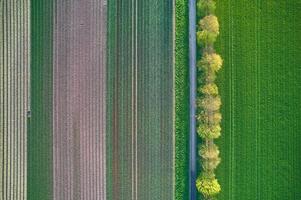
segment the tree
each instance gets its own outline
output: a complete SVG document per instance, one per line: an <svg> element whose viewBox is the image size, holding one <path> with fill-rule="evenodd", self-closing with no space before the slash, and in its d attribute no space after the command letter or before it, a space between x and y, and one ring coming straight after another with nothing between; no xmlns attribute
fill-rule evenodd
<svg viewBox="0 0 301 200"><path fill-rule="evenodd" d="M203 158L207 160L208 159L214 159L219 157L219 153L220 153L218 148L217 145L213 144L207 145L203 144L202 146L201 144L199 151L199 155Z"/></svg>
<svg viewBox="0 0 301 200"><path fill-rule="evenodd" d="M202 124L197 128L197 132L201 138L206 139L215 139L219 137L220 137L221 133L221 128L219 124L214 125Z"/></svg>
<svg viewBox="0 0 301 200"><path fill-rule="evenodd" d="M205 171L214 171L216 169L220 162L220 158L218 157L215 158L206 160L203 160L202 162L202 166Z"/></svg>
<svg viewBox="0 0 301 200"><path fill-rule="evenodd" d="M204 70L205 71L211 70L215 72L219 71L222 66L223 62L221 56L215 53L211 53L211 54L206 53L198 63L198 67Z"/></svg>
<svg viewBox="0 0 301 200"><path fill-rule="evenodd" d="M211 83L215 81L216 77L216 75L214 71L210 70L204 73L206 74L205 79L205 80L207 83Z"/></svg>
<svg viewBox="0 0 301 200"><path fill-rule="evenodd" d="M216 78L216 73L221 69L223 62L221 56L215 53L214 44L219 33L219 25L217 17L213 15L216 8L216 4L215 0L198 0L197 9L198 16L203 17L203 18L199 20L198 26L198 30L196 34L197 39L197 43L200 48L200 53L202 57L197 63L198 75L198 82L201 86L198 87L198 97L197 101L198 113L196 117L198 123L197 132L199 136L204 140L199 150L199 154L201 158L201 163L203 170L196 182L196 186L199 192L208 200L213 200L217 194L222 190L215 176L214 171L221 161L218 148L214 143L214 139L218 138L221 134L221 128L220 124L222 117L219 111L221 104L221 100L218 94L219 93L217 85L214 82Z"/></svg>
<svg viewBox="0 0 301 200"><path fill-rule="evenodd" d="M199 0L197 3L197 12L198 16L202 17L208 13L214 13L214 12L216 8L216 4L214 0Z"/></svg>
<svg viewBox="0 0 301 200"><path fill-rule="evenodd" d="M218 88L216 84L214 83L210 83L205 85L204 86L199 88L199 92L205 95L214 95L212 96L218 95Z"/></svg>
<svg viewBox="0 0 301 200"><path fill-rule="evenodd" d="M202 99L198 99L198 100L197 104L199 108L203 108L205 111L209 112L213 112L219 110L219 109L221 105L221 100L219 96L214 97L210 96L208 96Z"/></svg>
<svg viewBox="0 0 301 200"><path fill-rule="evenodd" d="M204 31L198 31L197 34L196 39L197 37L197 44L200 46L204 45L205 46L211 45L216 41L217 35L217 34L211 32L206 30L202 30Z"/></svg>
<svg viewBox="0 0 301 200"><path fill-rule="evenodd" d="M218 182L216 178L208 178L203 176L199 176L199 177L196 182L196 186L199 192L201 192L205 197L206 198L211 198L217 195L221 190L220 184Z"/></svg>
<svg viewBox="0 0 301 200"><path fill-rule="evenodd" d="M216 37L219 33L219 25L217 17L213 15L208 15L206 16L199 21L199 24L200 30L204 30L210 32L214 34L216 34Z"/></svg>
<svg viewBox="0 0 301 200"><path fill-rule="evenodd" d="M203 158L202 164L201 162L203 168L205 171L209 171L213 172L214 168L215 170L217 166L218 166L220 162L219 153L218 147L214 144L211 144L207 145L202 145L199 151L199 155Z"/></svg>
<svg viewBox="0 0 301 200"><path fill-rule="evenodd" d="M197 119L198 123L203 124L220 124L222 117L221 113L217 112L217 111L212 113L204 112L206 111L202 111L197 115Z"/></svg>

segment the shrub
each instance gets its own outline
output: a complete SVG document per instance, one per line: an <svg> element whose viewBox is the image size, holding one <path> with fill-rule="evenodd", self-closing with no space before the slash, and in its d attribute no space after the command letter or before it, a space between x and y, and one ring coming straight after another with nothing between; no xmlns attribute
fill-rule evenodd
<svg viewBox="0 0 301 200"><path fill-rule="evenodd" d="M223 62L221 56L215 53L210 53L212 54L205 54L202 58L198 63L198 67L208 71L209 70L211 70L215 72L219 71L222 66Z"/></svg>
<svg viewBox="0 0 301 200"><path fill-rule="evenodd" d="M215 139L219 137L220 137L221 133L221 128L219 124L215 125L213 125L201 124L197 129L197 134L198 132L199 136L205 139Z"/></svg>
<svg viewBox="0 0 301 200"><path fill-rule="evenodd" d="M199 24L200 30L207 31L211 33L216 34L216 37L219 33L219 25L217 17L213 15L208 15L206 16L199 21Z"/></svg>
<svg viewBox="0 0 301 200"><path fill-rule="evenodd" d="M213 112L219 110L219 109L221 105L221 100L219 96L213 97L209 96L202 99L199 99L197 103L197 106L204 109L205 111L209 112Z"/></svg>
<svg viewBox="0 0 301 200"><path fill-rule="evenodd" d="M205 85L204 86L199 88L199 92L204 94L207 95L218 95L218 88L216 84L214 83L210 83Z"/></svg>
<svg viewBox="0 0 301 200"><path fill-rule="evenodd" d="M196 186L199 192L200 192L207 198L213 197L217 195L221 190L221 188L217 180L218 179L212 178L207 178L203 176L201 176L197 179L196 184Z"/></svg>
<svg viewBox="0 0 301 200"><path fill-rule="evenodd" d="M202 17L208 13L214 13L214 12L216 8L216 4L214 0L199 0L197 3L197 12L198 16Z"/></svg>

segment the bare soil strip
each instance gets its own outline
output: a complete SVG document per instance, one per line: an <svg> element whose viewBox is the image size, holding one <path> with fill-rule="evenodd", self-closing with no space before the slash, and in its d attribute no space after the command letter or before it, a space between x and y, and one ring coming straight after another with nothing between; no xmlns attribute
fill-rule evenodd
<svg viewBox="0 0 301 200"><path fill-rule="evenodd" d="M10 1L4 1L0 2L0 199L7 200L17 200L26 199L26 164L27 114L29 96L28 92L29 64L29 6L28 1L22 1L12 0Z"/></svg>
<svg viewBox="0 0 301 200"><path fill-rule="evenodd" d="M56 7L54 30L54 94L53 99L54 105L53 109L54 117L54 146L53 150L54 174L54 199L74 200L79 199L106 199L106 179L105 175L106 167L105 135L106 125L105 120L106 78L106 8L105 1L101 0L89 0L85 1L58 1Z"/></svg>

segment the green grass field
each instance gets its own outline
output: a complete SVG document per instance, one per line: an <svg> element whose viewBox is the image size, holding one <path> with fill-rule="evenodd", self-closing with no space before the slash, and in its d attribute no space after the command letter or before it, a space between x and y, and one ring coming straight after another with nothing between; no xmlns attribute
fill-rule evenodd
<svg viewBox="0 0 301 200"><path fill-rule="evenodd" d="M216 46L218 51L224 59L224 69L219 75L218 81L223 103L223 135L218 141L221 152L222 162L218 169L217 176L223 188L219 199L253 199L275 200L286 199L301 199L301 171L300 150L298 146L301 142L300 127L301 115L299 111L301 96L300 92L301 84L301 73L300 69L301 59L301 19L301 2L297 0L286 1L282 0L272 0L268 1L258 0L249 1L245 0L220 0L218 4L217 15L221 25L221 33Z"/></svg>

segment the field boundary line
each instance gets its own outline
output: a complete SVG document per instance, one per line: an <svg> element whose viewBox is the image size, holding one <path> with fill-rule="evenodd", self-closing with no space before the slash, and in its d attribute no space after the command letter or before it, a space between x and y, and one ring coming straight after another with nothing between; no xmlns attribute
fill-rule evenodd
<svg viewBox="0 0 301 200"><path fill-rule="evenodd" d="M260 91L261 93L260 86L261 88L260 83L260 32L261 22L260 17L261 17L260 13L261 13L260 5L261 1L259 0L258 0L259 4L258 3L259 9L258 26L258 32L257 30L258 38L258 52L259 50L258 59L258 69L257 73L258 89L257 87L258 95L258 102L257 100L258 108L258 129L257 131L258 137L257 139L259 143L258 149L259 165L258 167L261 165L260 154L261 150L260 137L260 102ZM258 192L259 198L257 199L261 199L260 182L260 180L259 178ZM258 168L258 177L260 178L260 173L260 169Z"/></svg>
<svg viewBox="0 0 301 200"><path fill-rule="evenodd" d="M136 18L135 23L135 61L135 170L135 199L137 200L138 198L138 186L137 182L138 170L138 161L137 137L137 131L138 127L137 116L138 108L137 104L138 98L138 74L137 70L138 66L138 16L137 18L138 12L138 4L137 0L135 0L135 14Z"/></svg>
<svg viewBox="0 0 301 200"><path fill-rule="evenodd" d="M230 136L231 134L231 169L231 187L230 185L231 191L231 199L234 199L234 189L233 185L234 181L234 168L233 166L235 162L235 155L234 150L235 152L234 145L235 141L234 126L234 105L235 105L234 101L235 97L234 92L235 91L234 86L234 68L233 55L234 49L233 51L234 35L234 28L233 30L234 25L233 18L233 14L232 1L230 0L230 11L231 35L230 33L231 39L231 58L230 79L231 83L230 85L231 89L230 91L231 93L230 110L231 115L230 113L231 130Z"/></svg>
<svg viewBox="0 0 301 200"><path fill-rule="evenodd" d="M229 108L230 112L229 113L230 117L230 121L229 134L230 134L229 139L230 157L229 155L229 175L230 173L229 182L229 200L231 200L233 196L233 189L232 184L233 180L232 179L233 175L232 166L232 158L233 154L232 143L233 136L232 131L233 121L232 112L232 103L233 97L232 92L232 83L233 85L232 78L232 69L233 71L232 57L233 51L232 46L233 38L232 40L233 35L232 31L232 17L231 0L229 0L228 6L230 7L228 9L229 25L229 67L230 67L229 72L230 77L229 78L229 82L230 92L229 90L230 96Z"/></svg>
<svg viewBox="0 0 301 200"><path fill-rule="evenodd" d="M138 165L137 158L137 106L137 55L137 47L138 49L137 40L137 25L138 21L137 17L138 11L137 1L136 0L132 0L132 20L131 18L132 24L132 39L131 43L132 49L132 74L133 72L132 81L132 120L132 152L132 199L135 200L137 199L137 163Z"/></svg>
<svg viewBox="0 0 301 200"><path fill-rule="evenodd" d="M234 108L235 103L234 102L235 95L234 94L235 89L234 88L234 79L233 81L234 73L233 51L233 44L234 40L233 27L234 27L233 23L233 15L232 13L233 11L231 7L231 137L232 141L231 145L232 151L231 149L232 155L231 160L232 158L232 164L235 163L235 152L234 154L235 148L234 150L235 143L234 124ZM232 165L231 170L231 175L232 179L231 182L233 185L234 181L234 168ZM234 190L232 186L231 185L232 191L232 197L234 200Z"/></svg>
<svg viewBox="0 0 301 200"><path fill-rule="evenodd" d="M175 152L176 144L176 130L175 126L176 116L175 112L176 108L175 103L176 105L176 99L175 101L176 95L175 96L176 91L175 82L176 61L175 57L176 55L176 7L176 0L172 0L172 145L173 149L172 162L172 168L173 172L172 173L172 188L173 192L172 194L172 198L175 199L176 195L176 150Z"/></svg>
<svg viewBox="0 0 301 200"><path fill-rule="evenodd" d="M138 16L137 18L138 12L138 4L137 0L135 1L136 9L136 15L135 38L135 45L136 43L135 50L135 58L136 56L135 65L136 68L135 73L135 91L136 93L135 104L136 102L135 107L135 142L136 140L135 147L135 169L136 167L135 176L135 194L136 200L138 199L138 186L137 182L138 172L138 156L137 141L138 137L137 139L138 120L137 115L139 114L137 113L138 107L138 70L138 34Z"/></svg>
<svg viewBox="0 0 301 200"><path fill-rule="evenodd" d="M260 61L258 51L260 51L260 46L259 35L260 27L259 29L260 19L259 12L260 0L256 0L256 4L255 9L256 9L255 14L255 28L256 51L256 77L256 102L255 100L256 106L256 154L256 164L257 162L256 169L256 195L257 199L260 199L260 180L259 182L260 174L259 175L260 158L259 154L260 152L260 143L259 136L260 116L260 108L259 104L260 102L260 78L259 80L260 72L259 74L260 66Z"/></svg>

